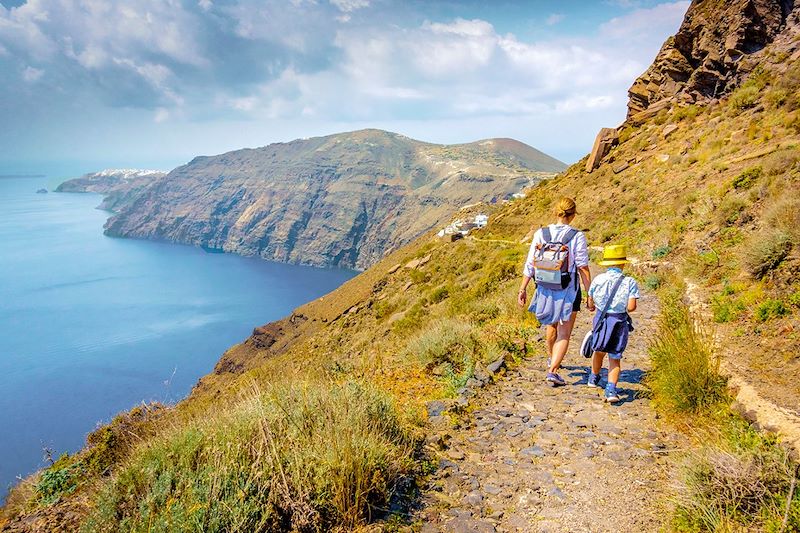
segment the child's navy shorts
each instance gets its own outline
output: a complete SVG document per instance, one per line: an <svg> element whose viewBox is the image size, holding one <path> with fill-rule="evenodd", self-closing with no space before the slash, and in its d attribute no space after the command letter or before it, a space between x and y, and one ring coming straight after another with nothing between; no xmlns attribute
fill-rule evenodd
<svg viewBox="0 0 800 533"><path fill-rule="evenodd" d="M598 311L594 319L594 333L592 347L594 351L604 352L608 354L609 358L616 359L621 359L628 342L630 329L629 324L629 317L627 313L608 313L603 320L603 324L597 324L602 312Z"/></svg>

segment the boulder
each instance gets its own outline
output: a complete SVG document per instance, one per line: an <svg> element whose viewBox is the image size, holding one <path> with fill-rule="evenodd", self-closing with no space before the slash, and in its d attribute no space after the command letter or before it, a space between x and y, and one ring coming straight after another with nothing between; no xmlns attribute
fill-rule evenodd
<svg viewBox="0 0 800 533"><path fill-rule="evenodd" d="M626 161L612 167L613 173L618 174L629 168L629 163Z"/></svg>
<svg viewBox="0 0 800 533"><path fill-rule="evenodd" d="M609 152L612 147L618 143L618 134L616 129L612 128L602 128L596 137L593 147L586 164L586 172L590 173L599 166L600 162L605 155Z"/></svg>
<svg viewBox="0 0 800 533"><path fill-rule="evenodd" d="M488 373L493 374L497 373L505 364L505 357L501 357L486 366L486 370Z"/></svg>
<svg viewBox="0 0 800 533"><path fill-rule="evenodd" d="M666 125L662 131L662 137L667 138L679 128L676 124L668 124L670 125Z"/></svg>

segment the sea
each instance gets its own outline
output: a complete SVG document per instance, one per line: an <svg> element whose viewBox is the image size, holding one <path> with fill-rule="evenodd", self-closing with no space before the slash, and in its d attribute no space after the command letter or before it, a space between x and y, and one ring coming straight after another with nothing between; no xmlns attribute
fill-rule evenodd
<svg viewBox="0 0 800 533"><path fill-rule="evenodd" d="M84 445L87 434L119 413L143 402L174 403L185 397L200 377L211 371L224 350L245 339L254 327L283 317L302 304L330 292L355 275L353 271L282 264L228 254L210 253L191 246L106 237L102 226L111 213L96 209L103 197L86 193L36 193L39 189L52 187L58 182L46 177L4 177L0 178L0 495L18 479L48 464L62 453L73 453Z"/></svg>

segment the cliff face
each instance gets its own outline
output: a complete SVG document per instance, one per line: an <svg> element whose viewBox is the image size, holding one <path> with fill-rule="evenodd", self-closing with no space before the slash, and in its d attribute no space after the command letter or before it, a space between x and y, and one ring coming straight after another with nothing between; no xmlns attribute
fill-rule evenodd
<svg viewBox="0 0 800 533"><path fill-rule="evenodd" d="M634 122L640 122L677 102L708 102L728 93L757 63L755 56L778 37L786 40L786 44L793 42L800 29L800 6L792 0L693 0L678 33L666 41L650 68L635 81L629 91L628 120Z"/></svg>
<svg viewBox="0 0 800 533"><path fill-rule="evenodd" d="M143 189L114 202L115 215L105 224L109 235L173 241L283 262L362 269L441 222L464 204L501 198L564 168L562 163L522 143L508 139L494 139L463 145L445 146L419 142L397 134L374 130L366 130L236 151L212 157L200 157L147 184Z"/></svg>
<svg viewBox="0 0 800 533"><path fill-rule="evenodd" d="M156 180L164 177L167 173L162 171L152 170L122 169L108 169L98 172L86 174L78 178L66 181L56 188L56 192L91 192L105 194L104 199L98 208L113 211L137 197L150 184Z"/></svg>

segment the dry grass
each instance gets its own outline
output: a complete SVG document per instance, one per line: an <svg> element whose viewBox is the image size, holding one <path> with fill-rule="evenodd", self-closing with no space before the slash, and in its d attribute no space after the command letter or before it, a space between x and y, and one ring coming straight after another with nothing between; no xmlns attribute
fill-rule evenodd
<svg viewBox="0 0 800 533"><path fill-rule="evenodd" d="M743 250L742 257L742 262L747 271L756 279L760 279L764 277L770 272L778 267L791 251L793 244L791 236L782 230L772 227L753 235Z"/></svg>
<svg viewBox="0 0 800 533"><path fill-rule="evenodd" d="M206 419L172 429L136 452L124 467L107 483L96 502L96 509L84 526L84 531L214 531L249 532L282 530L319 531L353 527L385 511L388 503L405 478L411 475L415 441L390 399L373 388L350 382L339 385L303 383L252 390L250 396L233 408Z"/></svg>
<svg viewBox="0 0 800 533"><path fill-rule="evenodd" d="M658 331L650 344L650 354L653 366L646 378L646 383L652 394L653 402L658 410L674 419L691 415L698 415L727 401L726 380L719 374L719 361L713 350L712 338L707 329L692 318L686 305L681 302L680 284L673 278L660 293L662 305Z"/></svg>
<svg viewBox="0 0 800 533"><path fill-rule="evenodd" d="M762 435L736 415L729 413L704 420L708 427L701 431L702 445L685 457L675 499L676 509L673 526L677 531L797 531L800 526L800 496L792 490L792 480L798 475L798 466L784 449L771 437Z"/></svg>

